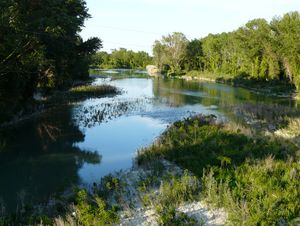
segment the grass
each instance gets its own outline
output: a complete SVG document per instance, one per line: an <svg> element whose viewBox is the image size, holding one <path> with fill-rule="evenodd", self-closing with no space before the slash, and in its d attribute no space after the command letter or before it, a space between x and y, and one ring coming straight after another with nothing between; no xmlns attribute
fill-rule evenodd
<svg viewBox="0 0 300 226"><path fill-rule="evenodd" d="M281 223L284 225L294 222L300 214L300 183L299 179L300 173L300 165L296 162L291 160L287 161L277 160L270 156L262 160L258 160L248 161L237 167L230 167L224 168L220 167L213 169L213 168L203 175L203 197L205 197L207 202L215 206L224 206L228 213L228 220L235 225L277 225Z"/></svg>
<svg viewBox="0 0 300 226"><path fill-rule="evenodd" d="M300 119L299 117L297 118L292 118L294 119L289 118L288 121L287 126L280 129L279 132L280 132L287 135L287 136L294 137L300 136Z"/></svg>
<svg viewBox="0 0 300 226"><path fill-rule="evenodd" d="M15 114L7 114L11 116L5 116L0 111L0 127L8 126L15 123L34 115L42 112L50 108L55 107L59 105L63 105L84 100L88 98L98 98L110 95L118 94L119 90L115 87L110 85L97 85L85 84L87 85L82 85L74 87L68 90L62 91L56 91L42 100L33 100L21 109L21 113Z"/></svg>
<svg viewBox="0 0 300 226"><path fill-rule="evenodd" d="M115 87L108 85L87 85L85 86L78 86L70 89L69 91L71 95L82 95L95 96L107 94L111 93L115 93L117 91Z"/></svg>
<svg viewBox="0 0 300 226"><path fill-rule="evenodd" d="M202 176L204 167L213 166L221 166L223 162L219 159L226 158L230 159L231 163L235 165L243 164L247 158L257 158L262 159L272 154L276 159L280 159L295 155L296 148L293 144L272 138L265 139L261 136L255 137L249 137L237 131L229 131L222 125L215 123L213 116L204 117L199 116L197 117L188 119L174 123L160 138L156 143L150 147L139 152L137 158L137 162L141 164L156 158L163 158L172 161L186 169L191 170L196 176Z"/></svg>
<svg viewBox="0 0 300 226"><path fill-rule="evenodd" d="M230 130L225 126L216 122L213 116L197 116L173 124L152 146L141 151L137 157L137 162L141 165L154 159L167 159L192 172L202 183L202 196L211 206L224 207L228 215L229 223L233 225L263 225L292 224L297 221L300 214L300 180L299 152L297 147L288 141L271 136L267 137L260 135L250 137L237 130ZM173 186L166 189L170 193L180 194ZM163 195L169 200L176 196ZM164 207L169 205L162 201Z"/></svg>
<svg viewBox="0 0 300 226"><path fill-rule="evenodd" d="M144 194L142 198L145 207L150 207L154 209L160 225L199 225L196 219L178 211L177 208L182 204L186 202L197 200L199 199L200 184L198 179L195 176L189 175L188 171L186 171L181 175L168 175L158 181L157 177L153 176L149 176L144 180L140 181L138 190ZM154 193L151 189L156 186L160 183L159 188L157 193Z"/></svg>
<svg viewBox="0 0 300 226"><path fill-rule="evenodd" d="M294 118L289 118L287 121L287 125L285 126L281 126L283 127L274 132L277 136L282 137L289 140L294 143L299 147L300 147L300 118L298 117Z"/></svg>
<svg viewBox="0 0 300 226"><path fill-rule="evenodd" d="M113 86L109 85L84 85L80 86L77 86L72 88L67 91L63 91L57 92L51 96L47 102L49 104L65 103L80 101L89 98L97 98L102 97L106 95L117 94L118 92L117 88Z"/></svg>
<svg viewBox="0 0 300 226"><path fill-rule="evenodd" d="M51 200L51 205L46 204L37 206L31 206L26 204L17 209L13 214L7 214L4 212L0 212L0 226L13 225L57 225L61 226L68 225L93 225L97 226L108 225L114 225L119 223L118 206L114 205L111 205L103 194L96 190L92 193L84 189L74 188L70 196L66 198L67 197L58 196ZM113 177L110 181L114 181L115 184L103 184L104 188L110 190L119 189L120 186Z"/></svg>
<svg viewBox="0 0 300 226"><path fill-rule="evenodd" d="M205 116L198 115L175 123L170 126L153 145L140 151L137 157L137 163L149 173L137 183L137 190L140 192L144 207L154 209L159 225L201 225L205 223L178 211L178 207L187 202L203 200L211 207L221 207L225 209L228 215L228 224L233 225L296 225L300 223L300 179L299 148L289 141L272 136L266 137L253 131L248 131L233 124L218 124L214 115ZM25 216L21 214L0 219L0 225L14 224L69 225L112 225L120 223L118 212L120 207L113 204L127 201L122 199L126 184L120 179L112 175L108 175L101 180L100 185L95 185L92 193L80 189L75 192L74 196L64 202L60 216L33 214ZM166 159L175 163L185 170L184 173L178 174L176 170L170 174L165 174L165 166L161 163L160 159ZM294 134L299 134L299 120L290 120L285 129ZM157 192L152 192L155 187L159 188Z"/></svg>
<svg viewBox="0 0 300 226"><path fill-rule="evenodd" d="M119 220L116 207L108 208L106 203L103 198L95 196L91 197L88 194L85 190L81 190L77 193L76 197L75 208L75 218L79 225L108 225L115 224L119 222Z"/></svg>
<svg viewBox="0 0 300 226"><path fill-rule="evenodd" d="M296 86L286 81L277 80L275 78L274 80L270 80L255 78L245 74L241 74L236 76L229 74L221 74L208 72L196 71L190 71L185 74L185 76L206 80L215 81L213 82L221 83L230 84L228 85L243 87L252 90L256 92L272 95L295 96L296 90Z"/></svg>

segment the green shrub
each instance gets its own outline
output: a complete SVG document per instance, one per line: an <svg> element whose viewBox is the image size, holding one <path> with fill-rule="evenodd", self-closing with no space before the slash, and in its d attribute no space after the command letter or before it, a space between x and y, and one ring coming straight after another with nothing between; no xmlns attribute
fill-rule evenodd
<svg viewBox="0 0 300 226"><path fill-rule="evenodd" d="M202 222L198 222L195 218L191 217L190 217L186 214L178 211L172 206L170 207L166 206L162 208L160 207L156 207L156 211L159 215L159 219L158 217L159 222L158 223L163 226L170 226L168 225L177 226L200 226L205 224Z"/></svg>
<svg viewBox="0 0 300 226"><path fill-rule="evenodd" d="M177 176L171 175L163 179L159 188L159 193L154 193L150 191L143 196L142 199L143 203L145 206L149 205L153 206L158 217L160 225L199 225L196 219L187 216L187 215L176 210L180 205L188 201L193 201L199 199L200 188L200 184L197 178L194 176L189 175L186 170L182 176ZM143 192L148 191L147 186L145 186ZM148 186L153 186L151 182L147 183ZM156 181L153 182L156 183Z"/></svg>
<svg viewBox="0 0 300 226"><path fill-rule="evenodd" d="M229 222L234 225L277 225L292 224L300 219L300 169L297 146L289 142L275 137L253 136L249 137L234 129L230 131L221 124L217 124L212 116L199 116L174 123L159 139L155 144L139 153L137 162L142 165L149 160L163 158L174 162L183 168L189 170L202 180L203 189L201 194L211 206L224 207L228 214ZM160 197L158 208L163 215L166 211L167 216L174 214L171 210L164 210L166 206L186 200L184 185L177 186L177 182L171 186L162 184L161 188L163 196Z"/></svg>
<svg viewBox="0 0 300 226"><path fill-rule="evenodd" d="M98 197L93 198L88 196L88 194L85 190L81 190L77 192L75 208L76 212L76 220L77 218L79 224L86 225L106 225L116 223L120 222L119 221L118 216L116 212L116 208L112 207L114 208L108 209L108 208L105 202L102 198Z"/></svg>
<svg viewBox="0 0 300 226"><path fill-rule="evenodd" d="M138 164L142 165L150 160L155 159L164 158L171 161L201 177L204 168L211 166L221 166L226 158L226 166L243 164L248 159L262 159L272 154L277 159L287 159L289 155L296 156L296 146L290 143L280 140L265 138L261 136L255 137L249 137L236 131L229 131L220 124L216 124L214 116L200 116L190 118L183 121L176 122L171 126L163 134L155 144L139 152L137 158Z"/></svg>
<svg viewBox="0 0 300 226"><path fill-rule="evenodd" d="M229 220L237 225L278 225L280 222L291 223L300 216L300 167L297 162L291 161L274 160L271 156L263 160L245 162L244 164L236 168L230 168L225 173L219 174L223 170L221 167L213 169L203 175L203 195L209 203L219 206L224 206L229 215Z"/></svg>

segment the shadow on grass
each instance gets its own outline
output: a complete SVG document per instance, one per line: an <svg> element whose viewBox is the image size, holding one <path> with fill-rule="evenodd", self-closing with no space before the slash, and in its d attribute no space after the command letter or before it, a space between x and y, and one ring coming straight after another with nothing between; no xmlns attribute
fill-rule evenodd
<svg viewBox="0 0 300 226"><path fill-rule="evenodd" d="M141 151L137 158L138 163L142 164L154 158L164 158L176 163L184 168L188 169L198 176L202 176L203 168L210 166L222 166L227 164L237 166L242 164L248 159L263 159L271 155L276 159L286 159L289 157L295 157L297 148L292 144L280 139L265 138L260 136L254 137L248 137L238 131L229 131L224 129L222 125L216 123L210 115L209 120L205 119L196 118L174 123L160 138L157 143L146 149Z"/></svg>
<svg viewBox="0 0 300 226"><path fill-rule="evenodd" d="M229 223L235 225L285 225L299 223L297 218L300 214L300 180L299 151L297 147L287 140L271 136L266 137L261 134L256 134L250 137L243 134L239 130L233 131L226 130L224 126L216 123L213 116L197 116L197 117L174 123L160 138L154 145L141 151L137 157L138 164L149 164L152 159L161 158L167 159L192 172L202 181L202 195L204 200L212 206L223 207L228 214Z"/></svg>
<svg viewBox="0 0 300 226"><path fill-rule="evenodd" d="M292 96L297 91L295 85L291 83L286 80L280 80L276 79L270 80L259 78L254 78L247 74L243 73L241 73L241 74L235 77L229 78L225 78L221 76L217 78L216 77L216 82L228 84L235 86L239 86L258 91L259 92L266 93L271 95L274 94L278 95L282 94L283 95Z"/></svg>

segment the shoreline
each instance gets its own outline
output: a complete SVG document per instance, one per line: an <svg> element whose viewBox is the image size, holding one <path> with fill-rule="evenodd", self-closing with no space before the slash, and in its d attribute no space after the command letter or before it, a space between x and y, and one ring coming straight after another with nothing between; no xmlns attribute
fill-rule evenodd
<svg viewBox="0 0 300 226"><path fill-rule="evenodd" d="M293 153L294 147L287 144L277 143L267 136L259 137L245 134L241 131L236 131L222 123L217 123L215 115L196 115L189 118L175 122L169 127L149 146L139 150L133 160L132 168L115 172L105 176L89 190L76 187L40 207L50 211L47 219L59 225L78 223L93 225L103 218L105 224L116 225L222 225L228 222L238 222L251 220L251 214L244 219L237 219L240 209L234 209L240 204L235 196L235 183L231 185L222 182L226 177L220 180L215 176L224 171L230 177L241 172L235 168L250 169L246 173L250 177L249 186L254 179L251 173L253 169L257 173L269 169L270 163L289 174L290 170L295 170L297 166L296 160L289 160L276 153L278 149L289 151L283 155L287 156ZM271 194L270 188L261 186L266 182L259 182L258 186L266 192L263 199L270 200L274 198ZM50 213L61 204L66 213L54 216ZM273 180L283 180L276 170L269 172ZM242 191L247 198L248 192L247 187L243 187ZM191 149L190 144L194 144L199 156ZM277 194L282 191L280 185L274 188ZM258 176L268 181L270 177L265 177L263 173ZM237 178L230 178L238 184L241 176ZM215 172L205 164L213 164ZM276 221L276 217L271 214L272 222ZM192 153L194 162L189 161ZM206 151L207 150L215 150L213 154ZM253 158L253 161L247 160L247 156ZM248 211L256 211L255 206ZM240 152L244 152L245 156L241 157ZM247 202L251 204L251 195ZM262 149L267 155L260 153ZM256 220L264 222L264 218ZM36 215L38 220L41 215ZM247 143L241 144L241 140ZM282 192L288 192L288 188ZM256 191L252 189L251 194ZM248 152L253 152L254 156ZM279 159L275 158L276 154ZM202 174L199 169L203 170Z"/></svg>
<svg viewBox="0 0 300 226"><path fill-rule="evenodd" d="M230 80L234 78L225 78L221 76L214 78L207 77L203 74L200 74L196 76L186 74L182 76L176 76L175 78L184 80L189 81L203 81L228 85L233 87L237 87L244 88L254 93L259 94L264 94L273 97L287 98L291 98L294 100L300 100L299 92L281 92L281 94L276 93L272 93L275 91L271 90L276 87L271 85L268 87L263 87L257 88L253 86L248 86L241 81L236 81L236 83L234 83ZM283 86L280 88L284 88ZM265 91L262 90L265 89Z"/></svg>
<svg viewBox="0 0 300 226"><path fill-rule="evenodd" d="M91 85L91 81L87 81L87 82L76 85L65 91L56 91L49 95L44 97L40 100L34 100L34 102L30 108L29 112L22 113L18 113L9 121L4 122L0 124L0 129L16 125L33 117L37 116L46 112L52 109L61 105L69 105L77 102L87 98L99 98L111 95L117 95L120 91L115 87L107 85ZM19 114L21 116L16 116Z"/></svg>

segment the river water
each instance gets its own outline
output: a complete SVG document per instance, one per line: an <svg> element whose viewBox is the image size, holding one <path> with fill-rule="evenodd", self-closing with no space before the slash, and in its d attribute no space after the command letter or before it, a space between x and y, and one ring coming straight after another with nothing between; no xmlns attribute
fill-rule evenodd
<svg viewBox="0 0 300 226"><path fill-rule="evenodd" d="M248 90L215 83L204 82L186 81L175 79L148 78L143 71L131 71L114 70L110 71L101 71L101 75L95 80L95 84L110 84L118 87L121 92L118 96L88 99L75 104L60 106L9 128L0 131L0 200L8 209L13 210L19 204L23 202L40 202L45 201L54 194L63 191L73 185L80 185L89 186L94 182L99 182L102 177L109 173L130 168L137 150L150 144L165 130L170 123L197 113L214 114L221 120L229 120L248 126L252 125L274 129L271 123L286 114L296 114L298 107L296 102L288 98L269 97L251 92Z"/></svg>

